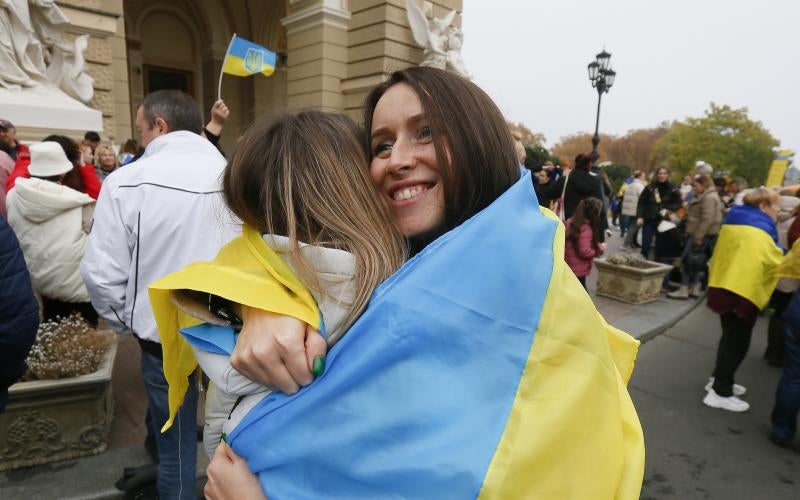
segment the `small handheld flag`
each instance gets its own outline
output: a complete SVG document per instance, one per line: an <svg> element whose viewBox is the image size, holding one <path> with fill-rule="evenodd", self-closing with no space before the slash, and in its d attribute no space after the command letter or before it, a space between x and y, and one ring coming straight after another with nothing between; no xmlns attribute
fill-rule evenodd
<svg viewBox="0 0 800 500"><path fill-rule="evenodd" d="M221 89L222 75L226 73L235 76L245 77L260 73L266 76L270 76L274 72L277 58L276 53L238 36L234 33L225 56L219 80L218 98L221 98Z"/></svg>

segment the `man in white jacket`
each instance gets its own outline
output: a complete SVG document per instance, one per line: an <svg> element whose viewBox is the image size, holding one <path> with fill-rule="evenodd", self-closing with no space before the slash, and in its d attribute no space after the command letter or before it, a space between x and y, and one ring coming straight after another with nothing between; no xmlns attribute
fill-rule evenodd
<svg viewBox="0 0 800 500"><path fill-rule="evenodd" d="M147 290L150 283L195 261L210 260L239 230L239 223L228 214L221 193L221 176L226 162L216 148L200 135L203 126L201 113L191 97L181 91L165 90L149 94L137 111L136 124L146 153L131 167L122 169L106 179L98 201L93 224L81 270L95 308L119 333L135 335L142 349L142 373L148 396L148 434L157 438L158 457L157 488L161 499L195 498L197 390L193 381L173 426L164 434L159 431L168 418L168 387L163 372L161 345Z"/></svg>

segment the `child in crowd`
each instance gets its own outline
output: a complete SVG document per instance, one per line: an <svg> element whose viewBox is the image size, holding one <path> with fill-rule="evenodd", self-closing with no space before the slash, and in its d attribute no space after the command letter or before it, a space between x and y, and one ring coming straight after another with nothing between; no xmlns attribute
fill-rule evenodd
<svg viewBox="0 0 800 500"><path fill-rule="evenodd" d="M245 223L244 234L227 245L213 262L194 264L151 285L150 292L164 348L164 370L170 385L171 416L175 391L184 377L171 377L189 347L177 337L177 327L185 325L177 318L185 313L206 323L181 330L197 361L212 382L206 400L205 448L210 457L226 431L232 430L246 413L271 392L243 376L232 367L229 359L236 340L234 329L241 315L237 303L286 314L277 301L270 302L270 290L261 290L258 304L244 302L240 291L248 287L248 278L225 264L233 262L239 266L254 258L254 268L265 262L287 278L285 284L300 297L293 307L314 311L307 323L318 326L328 345L335 343L364 310L375 287L395 271L405 260L405 244L388 208L372 185L363 148L359 144L356 125L345 116L309 111L255 123L243 136L224 174L224 195L229 208ZM313 374L318 375L325 358L307 360ZM312 294L304 302L303 284ZM175 306L182 312L168 311Z"/></svg>
<svg viewBox="0 0 800 500"><path fill-rule="evenodd" d="M603 226L602 222L603 212L602 202L598 198L590 197L580 201L572 218L566 220L566 231L565 260L569 266L578 278L582 285L586 288L586 277L590 274L594 258L604 253L606 247L603 241Z"/></svg>

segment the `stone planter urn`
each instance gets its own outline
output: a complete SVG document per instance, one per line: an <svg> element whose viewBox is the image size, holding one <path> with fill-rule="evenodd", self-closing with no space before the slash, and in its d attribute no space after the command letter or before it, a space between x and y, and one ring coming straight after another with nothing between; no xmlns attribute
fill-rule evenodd
<svg viewBox="0 0 800 500"><path fill-rule="evenodd" d="M0 415L0 471L65 460L100 453L106 449L113 412L113 404L111 390L111 376L117 348L116 338L109 346L98 369L93 373L69 378L20 382L10 387L6 412Z"/></svg>
<svg viewBox="0 0 800 500"><path fill-rule="evenodd" d="M608 258L600 258L593 260L598 272L596 294L631 304L642 304L657 300L660 294L661 284L665 274L671 271L673 267L669 265L648 261L637 254L618 254Z"/></svg>

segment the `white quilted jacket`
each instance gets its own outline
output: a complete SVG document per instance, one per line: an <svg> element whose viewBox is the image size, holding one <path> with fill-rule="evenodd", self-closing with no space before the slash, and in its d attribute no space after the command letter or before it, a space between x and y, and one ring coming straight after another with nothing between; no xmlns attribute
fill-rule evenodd
<svg viewBox="0 0 800 500"><path fill-rule="evenodd" d="M89 296L79 269L88 237L84 229L84 206L93 204L94 200L87 195L60 184L36 178L18 178L14 188L8 193L6 201L9 225L13 228L20 242L31 277L34 290L45 297L68 302L89 302Z"/></svg>

